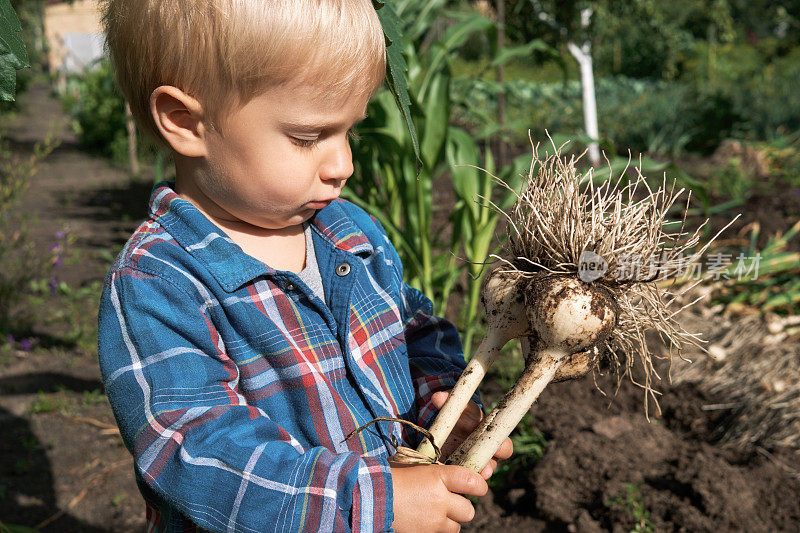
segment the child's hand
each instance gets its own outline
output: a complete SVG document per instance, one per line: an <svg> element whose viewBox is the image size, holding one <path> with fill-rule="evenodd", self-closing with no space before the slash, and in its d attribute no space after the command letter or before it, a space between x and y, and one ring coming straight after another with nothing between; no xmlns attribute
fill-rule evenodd
<svg viewBox="0 0 800 533"><path fill-rule="evenodd" d="M394 501L394 518L393 527L397 533L412 532L456 532L460 530L460 523L470 522L474 517L474 510L469 500L461 495L484 496L488 489L486 482L480 475L464 467L451 465L409 465L391 464Z"/></svg>
<svg viewBox="0 0 800 533"><path fill-rule="evenodd" d="M442 454L440 460L444 461L477 426L484 416L478 405L473 402L469 402L455 426L453 430L441 448ZM483 479L489 479L496 468L498 460L507 459L512 455L513 447L511 440L508 437L502 444L489 463L481 472ZM433 394L431 401L437 409L441 409L449 396L448 392L441 391Z"/></svg>

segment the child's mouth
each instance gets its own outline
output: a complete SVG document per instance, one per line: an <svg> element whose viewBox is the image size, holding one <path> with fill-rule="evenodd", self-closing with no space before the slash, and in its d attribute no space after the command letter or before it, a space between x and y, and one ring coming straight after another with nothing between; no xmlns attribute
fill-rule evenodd
<svg viewBox="0 0 800 533"><path fill-rule="evenodd" d="M307 208L318 210L328 206L335 198L332 199L313 201L307 203L306 206Z"/></svg>

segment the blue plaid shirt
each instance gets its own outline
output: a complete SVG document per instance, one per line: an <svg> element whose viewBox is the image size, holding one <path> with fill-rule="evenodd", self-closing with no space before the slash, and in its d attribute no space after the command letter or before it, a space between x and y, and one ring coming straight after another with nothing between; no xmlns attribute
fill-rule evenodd
<svg viewBox="0 0 800 533"><path fill-rule="evenodd" d="M401 262L378 222L353 205L340 200L319 211L310 222L327 305L293 272L275 270L248 255L192 205L178 197L168 184L159 184L151 195L150 218L137 229L111 268L104 287L99 316L99 355L105 386L125 444L134 456L136 477L147 505L148 531L188 531L200 527L218 531L356 531L390 530L393 519L391 474L387 460L398 443L413 445L418 439L397 422L381 422L347 440L348 433L378 417L398 417L427 427L435 412L429 400L434 392L451 388L464 366L458 334L450 323L433 316L429 299L403 282Z"/></svg>

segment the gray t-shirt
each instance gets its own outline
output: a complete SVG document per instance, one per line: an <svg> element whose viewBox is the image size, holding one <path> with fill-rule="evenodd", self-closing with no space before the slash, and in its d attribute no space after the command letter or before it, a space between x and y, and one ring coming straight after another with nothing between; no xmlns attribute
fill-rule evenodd
<svg viewBox="0 0 800 533"><path fill-rule="evenodd" d="M325 303L322 280L317 261L312 236L312 231L309 224L304 223L304 231L306 242L306 252L305 267L298 275L303 282Z"/></svg>

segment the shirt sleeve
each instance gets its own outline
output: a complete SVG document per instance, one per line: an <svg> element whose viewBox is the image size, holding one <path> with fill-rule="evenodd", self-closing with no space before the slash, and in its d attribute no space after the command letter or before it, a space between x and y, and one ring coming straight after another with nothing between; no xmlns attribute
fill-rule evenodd
<svg viewBox="0 0 800 533"><path fill-rule="evenodd" d="M400 305L409 362L409 367L414 389L417 417L416 424L428 428L438 412L431 402L433 394L439 391L448 391L452 389L466 366L459 334L454 325L445 319L434 315L432 302L423 293L404 282L402 263L385 230L378 219L370 215L370 219L379 233L375 239L383 248L386 255L387 263L392 265L401 300ZM404 441L413 446L419 442L421 436L404 426L403 431ZM477 393L472 398L480 405Z"/></svg>
<svg viewBox="0 0 800 533"><path fill-rule="evenodd" d="M407 345L411 375L415 389L418 417L417 424L423 427L429 427L438 411L430 400L436 391L450 391L454 386L465 366L460 337L456 329L449 321L433 315L431 301L420 291L404 283L404 315L405 337Z"/></svg>
<svg viewBox="0 0 800 533"><path fill-rule="evenodd" d="M218 303L200 286L188 291L160 276L121 267L110 276L103 293L99 315L99 359L106 389L126 446L132 452L137 473L152 492L199 526L214 531L381 531L391 529L391 475L386 459L362 456L356 452L334 453L323 447L305 448L262 410L248 404L239 389L239 368L226 354L225 346L210 317Z"/></svg>

